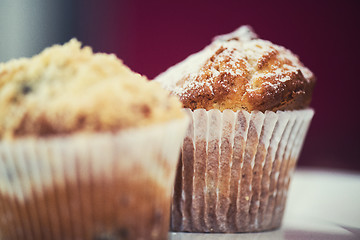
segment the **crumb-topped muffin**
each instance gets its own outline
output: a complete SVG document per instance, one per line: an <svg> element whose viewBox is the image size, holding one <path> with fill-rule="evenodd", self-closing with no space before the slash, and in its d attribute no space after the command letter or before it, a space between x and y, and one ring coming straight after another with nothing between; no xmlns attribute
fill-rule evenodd
<svg viewBox="0 0 360 240"><path fill-rule="evenodd" d="M0 139L13 136L62 134L81 131L112 131L132 127L144 126L183 117L178 100L173 97L169 97L164 90L158 87L156 83L150 82L142 76L133 72L113 55L99 53L93 54L91 48L87 47L81 48L81 43L74 39L62 46L58 45L45 50L40 54L30 59L25 59L14 60L0 65Z"/></svg>
<svg viewBox="0 0 360 240"><path fill-rule="evenodd" d="M158 83L148 81L145 77L133 72L113 55L92 52L91 48L87 47L82 48L78 41L72 40L64 45L56 45L31 58L15 60L0 64L0 239L90 239L167 239L169 223L171 194L180 147L188 122L179 100L160 87Z"/></svg>
<svg viewBox="0 0 360 240"><path fill-rule="evenodd" d="M199 108L224 110L225 109L254 111L252 110L267 111L302 109L309 106L315 81L313 73L300 62L297 56L289 50L265 40L260 39L247 27L242 27L229 34L216 37L212 43L201 51L192 55L182 62L174 66L156 78L156 80L162 82L164 86L174 94L178 96L186 108L195 109Z"/></svg>
<svg viewBox="0 0 360 240"><path fill-rule="evenodd" d="M216 37L212 43L201 51L190 56L161 74L155 79L174 95L178 96L192 120L183 143L175 182L172 209L171 230L176 231L201 232L250 232L274 229L280 227L285 207L287 190L307 130L314 111L309 109L315 78L311 71L305 67L291 51L265 40L260 39L246 25L229 34Z"/></svg>

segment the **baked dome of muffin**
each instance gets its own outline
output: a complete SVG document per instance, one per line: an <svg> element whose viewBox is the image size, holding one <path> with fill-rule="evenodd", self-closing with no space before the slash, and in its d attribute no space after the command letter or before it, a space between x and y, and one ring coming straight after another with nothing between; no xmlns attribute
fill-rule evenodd
<svg viewBox="0 0 360 240"><path fill-rule="evenodd" d="M126 128L159 123L184 116L181 109L181 103L174 97L170 97L168 93L160 87L158 83L150 82L144 77L133 72L127 67L114 55L99 53L94 54L89 47L81 48L81 43L74 39L64 45L56 45L46 49L41 53L31 58L24 58L0 64L0 139L28 135L40 135L63 134L80 131L115 131Z"/></svg>
<svg viewBox="0 0 360 240"><path fill-rule="evenodd" d="M297 56L290 51L282 47L265 40L258 39L255 33L247 26L243 26L232 33L216 37L212 43L201 51L190 56L186 59L159 75L155 80L161 82L164 87L179 97L185 108L196 109L201 108L208 109L218 109L222 111L226 109L251 111L256 110L262 111L291 110L302 109L308 107L310 103L315 81L313 73L300 62Z"/></svg>

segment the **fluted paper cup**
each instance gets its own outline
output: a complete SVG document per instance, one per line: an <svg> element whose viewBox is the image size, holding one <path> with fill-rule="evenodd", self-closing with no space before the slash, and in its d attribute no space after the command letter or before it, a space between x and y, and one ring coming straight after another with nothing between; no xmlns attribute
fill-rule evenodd
<svg viewBox="0 0 360 240"><path fill-rule="evenodd" d="M30 137L0 142L0 239L4 240L79 239L99 240L126 239L167 239L169 224L171 196L180 147L188 124L188 119L184 118L159 125L125 130L115 133L74 134L63 136L34 138Z"/></svg>
<svg viewBox="0 0 360 240"><path fill-rule="evenodd" d="M193 111L186 109L191 121L184 141L176 176L172 208L171 227L172 231L203 232L254 232L275 229L280 226L284 211L289 183L314 111L310 109L290 111L265 112L253 111L254 112L225 110L226 111L198 109Z"/></svg>

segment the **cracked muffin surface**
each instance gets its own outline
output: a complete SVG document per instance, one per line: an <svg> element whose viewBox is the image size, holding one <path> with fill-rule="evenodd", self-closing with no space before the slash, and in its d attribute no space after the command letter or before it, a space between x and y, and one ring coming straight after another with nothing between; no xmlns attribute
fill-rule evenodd
<svg viewBox="0 0 360 240"><path fill-rule="evenodd" d="M167 89L179 97L185 108L195 109L202 108L207 110L218 109L222 111L226 109L251 111L256 110L262 111L291 110L302 109L309 106L315 82L315 78L312 72L302 64L297 56L283 47L274 44L268 41L257 38L256 34L247 26L243 26L232 33L216 37L212 43L201 51L190 56L186 59L159 75L155 80L160 82Z"/></svg>
<svg viewBox="0 0 360 240"><path fill-rule="evenodd" d="M185 116L181 110L181 103L174 97L169 96L167 91L163 90L158 83L148 81L145 77L133 72L114 55L101 53L93 53L90 47L81 47L81 43L73 39L64 45L55 45L45 50L32 58L25 58L13 60L0 64L0 139L31 135L42 136L56 134L64 134L82 131L88 132L99 131L116 131L121 129L159 123Z"/></svg>

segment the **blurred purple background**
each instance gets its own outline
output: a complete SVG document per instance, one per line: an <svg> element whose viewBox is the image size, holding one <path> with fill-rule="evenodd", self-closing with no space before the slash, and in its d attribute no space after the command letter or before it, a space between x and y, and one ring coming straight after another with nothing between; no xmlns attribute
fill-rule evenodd
<svg viewBox="0 0 360 240"><path fill-rule="evenodd" d="M56 43L62 43L75 36L85 44L93 47L95 51L114 53L135 71L145 75L151 79L172 65L182 60L190 54L199 51L208 44L214 36L232 31L241 25L250 24L259 36L272 42L286 47L299 55L302 62L314 72L318 80L313 98L312 106L316 112L299 161L299 166L306 166L352 170L360 171L360 140L359 93L360 85L359 70L360 53L359 46L360 40L359 1L203 1L141 1L137 0L119 1L75 1L65 0L55 12L62 16L55 22L49 21L43 25L50 25L51 29L58 27L57 36L42 42L43 46L33 49L37 52L46 46Z"/></svg>

